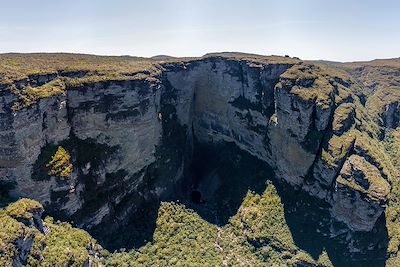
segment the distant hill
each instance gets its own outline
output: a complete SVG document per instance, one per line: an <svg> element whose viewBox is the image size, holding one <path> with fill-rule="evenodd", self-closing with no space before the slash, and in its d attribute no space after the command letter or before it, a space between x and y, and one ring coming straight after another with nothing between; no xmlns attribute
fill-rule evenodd
<svg viewBox="0 0 400 267"><path fill-rule="evenodd" d="M157 55L150 58L152 59L163 60L167 59L171 59L175 58L175 57L167 55Z"/></svg>

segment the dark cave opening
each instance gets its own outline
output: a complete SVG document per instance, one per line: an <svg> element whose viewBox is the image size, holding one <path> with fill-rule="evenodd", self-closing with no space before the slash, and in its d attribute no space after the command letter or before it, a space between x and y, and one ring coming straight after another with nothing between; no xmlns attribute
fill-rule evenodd
<svg viewBox="0 0 400 267"><path fill-rule="evenodd" d="M201 204L202 202L202 196L201 192L197 190L193 190L190 194L190 199L192 203L197 204Z"/></svg>
<svg viewBox="0 0 400 267"><path fill-rule="evenodd" d="M193 153L188 170L182 181L182 187L179 201L183 203L189 208L195 210L201 217L209 222L219 226L223 226L228 223L230 218L236 214L244 199L249 190L262 195L266 187L266 182L274 177L273 169L266 164L256 160L249 154L240 150L234 143L203 143L199 142L195 139L193 149Z"/></svg>

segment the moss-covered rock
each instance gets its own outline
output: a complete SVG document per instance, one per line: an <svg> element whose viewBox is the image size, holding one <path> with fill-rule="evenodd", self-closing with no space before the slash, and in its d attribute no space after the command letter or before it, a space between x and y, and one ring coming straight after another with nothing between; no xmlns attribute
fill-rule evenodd
<svg viewBox="0 0 400 267"><path fill-rule="evenodd" d="M55 222L51 217L47 217L43 223L41 217L43 212L43 208L41 204L35 201L28 199L22 199L11 204L0 212L0 266L83 266L90 263L90 266L97 266L100 253L102 249L92 237L88 233L83 230L72 227L70 224L66 223Z"/></svg>
<svg viewBox="0 0 400 267"><path fill-rule="evenodd" d="M352 103L344 103L339 106L339 107L335 109L334 120L333 118L332 129L334 133L334 134L339 135L346 131L353 125L354 121L355 111L354 107Z"/></svg>

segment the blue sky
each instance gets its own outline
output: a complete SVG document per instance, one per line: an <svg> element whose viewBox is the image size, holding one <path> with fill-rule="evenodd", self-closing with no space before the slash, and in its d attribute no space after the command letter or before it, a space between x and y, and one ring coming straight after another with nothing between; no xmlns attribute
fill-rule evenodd
<svg viewBox="0 0 400 267"><path fill-rule="evenodd" d="M273 0L145 0L139 1L117 0L42 0L38 1L26 0L5 0L0 3L1 10L0 23L0 53L9 52L75 52L108 55L124 55L151 56L159 54L166 54L176 56L200 56L208 52L223 51L237 51L254 53L298 56L303 59L321 59L341 61L368 60L376 58L400 57L400 1L394 0L330 0Z"/></svg>

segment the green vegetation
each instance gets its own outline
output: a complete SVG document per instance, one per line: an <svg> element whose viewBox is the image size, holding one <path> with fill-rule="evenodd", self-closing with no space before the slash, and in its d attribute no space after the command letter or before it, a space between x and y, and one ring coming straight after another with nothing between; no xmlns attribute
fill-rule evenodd
<svg viewBox="0 0 400 267"><path fill-rule="evenodd" d="M153 236L154 241L136 251L128 253L118 253L111 256L106 265L113 266L135 266L139 265L146 266L218 266L222 262L222 258L217 249L215 243L218 231L217 227L203 220L191 210L187 210L183 205L171 203L162 203L159 209L157 221L157 226Z"/></svg>
<svg viewBox="0 0 400 267"><path fill-rule="evenodd" d="M115 56L100 56L80 54L53 53L45 54L36 54L0 54L0 85L8 86L13 93L17 96L19 100L13 104L12 109L15 111L28 107L41 99L57 95L65 95L67 88L78 87L99 82L109 81L142 80L157 81L165 63L176 62L183 63L203 59L203 58L179 58L157 59L123 56L119 57ZM253 64L269 64L278 63L290 65L300 62L298 59L274 56L263 56L247 54L233 53L208 54L204 58L215 57L231 58L237 60L247 61ZM26 80L26 82L18 82Z"/></svg>
<svg viewBox="0 0 400 267"><path fill-rule="evenodd" d="M150 72L157 71L155 64L159 61L146 58L132 57L100 56L80 54L55 53L47 53L35 54L0 54L0 84L11 84L16 81L40 75L46 75L50 74L57 75L64 77L79 77L82 72L84 77L89 77L94 76L100 80L116 78L116 79L129 76L133 76L137 73L142 72Z"/></svg>
<svg viewBox="0 0 400 267"><path fill-rule="evenodd" d="M385 150L383 143L376 139L377 138L372 138L368 135L364 133L359 133L357 137L354 148L357 154L364 156L367 160L378 168L384 177L391 181L396 178L398 170L395 169L392 163L392 160L388 154Z"/></svg>
<svg viewBox="0 0 400 267"><path fill-rule="evenodd" d="M101 253L102 249L90 235L81 229L73 228L70 224L66 223L55 222L51 217L47 217L44 222L46 229L45 233L36 225L31 220L35 215L39 220L43 210L42 205L35 201L27 199L23 199L11 204L6 208L0 211L0 266L13 266L13 262L22 252L22 247L26 256L23 263L27 266L68 266L81 267L90 259L95 267L99 261L95 258ZM30 219L22 221L19 219Z"/></svg>
<svg viewBox="0 0 400 267"><path fill-rule="evenodd" d="M377 183L376 188L387 188L386 183L379 177L384 177L390 183L391 189L388 199L388 204L385 212L386 222L386 226L389 238L389 242L387 251L388 255L387 266L398 266L400 262L398 254L400 243L400 186L399 188L400 180L398 160L399 156L398 152L400 145L398 130L389 131L384 142L380 142L374 130L367 132L364 128L362 133L354 127L340 136L333 135L328 142L327 150L322 152L322 158L334 169L349 151L365 158L368 162L363 162L369 166L359 166L361 170L366 172L365 176L371 178L370 183ZM339 176L337 181L366 194L379 195L383 192L375 192L372 188L368 190ZM361 123L367 123L374 125L372 121L368 121L362 119L355 123L356 128ZM369 162L378 168L379 172L378 174L374 168L372 170ZM369 129L375 129L376 125L371 128Z"/></svg>
<svg viewBox="0 0 400 267"><path fill-rule="evenodd" d="M317 262L311 256L297 247L294 242L290 231L285 220L284 207L273 185L269 183L265 192L261 195L249 191L236 215L232 217L228 224L222 227L218 227L205 221L193 211L186 208L181 204L173 203L162 203L159 210L156 229L151 243L137 250L112 254L106 261L106 265L113 266L252 266L295 266L301 263L311 266L332 266L325 252Z"/></svg>
<svg viewBox="0 0 400 267"><path fill-rule="evenodd" d="M348 72L357 79L359 84L362 84L364 90L356 92L359 95L364 95L366 98L366 106L370 115L371 115L375 122L382 126L383 114L388 104L396 102L398 103L400 98L400 77L398 74L400 71L400 58L395 59L375 60L368 62L358 62L342 64L337 66Z"/></svg>
<svg viewBox="0 0 400 267"><path fill-rule="evenodd" d="M378 102L380 107L375 108L372 104L375 96L381 94L385 89L377 89L367 100L366 107L364 107L358 102L353 103L355 110L355 114L354 121L348 130L338 136L334 135L328 140L326 151L321 152L323 158L330 166L336 166L345 155L350 152L362 156L370 163L378 168L379 174L374 170L365 166L361 167L367 177L379 177L371 182L384 182L381 177L387 180L391 187L391 191L388 197L388 204L385 213L389 242L387 251L388 259L386 263L387 266L399 266L400 260L398 253L400 245L400 222L399 218L400 210L400 191L399 184L400 180L398 160L399 143L398 138L398 130L383 129L379 126L382 107L387 103L388 99L381 98ZM383 192L375 192L372 188L367 191L359 185L358 190L373 195L379 195ZM342 118L346 117L347 110L336 109L335 116ZM354 188L355 184L349 182L341 177L339 177L338 182L348 183L347 185ZM380 141L382 131L386 131L386 136L384 140ZM334 121L333 127L341 128L341 123L336 127L335 123L340 120ZM386 188L386 186L378 183L377 187ZM351 106L349 103L345 105Z"/></svg>
<svg viewBox="0 0 400 267"><path fill-rule="evenodd" d="M379 123L381 126L383 123L384 116L383 114L386 108L386 106L392 103L399 103L400 97L400 85L397 87L386 87L378 89L374 94L369 97L368 98L367 103L366 105L370 113L373 114L375 121Z"/></svg>
<svg viewBox="0 0 400 267"><path fill-rule="evenodd" d="M39 203L35 201L28 199L24 198L16 202L12 203L7 207L5 208L5 212L10 216L13 218L18 219L31 219L32 217L32 211L37 210L43 210L43 206Z"/></svg>
<svg viewBox="0 0 400 267"><path fill-rule="evenodd" d="M71 157L69 153L61 146L59 146L56 152L53 156L51 160L46 166L46 167L50 168L48 174L50 176L57 176L65 179L66 178L71 175L73 168L73 166L71 162Z"/></svg>
<svg viewBox="0 0 400 267"><path fill-rule="evenodd" d="M339 136L333 134L326 142L325 147L322 151L322 155L321 156L323 160L328 164L326 165L333 169L337 168L352 148L357 134L357 131L351 130Z"/></svg>
<svg viewBox="0 0 400 267"><path fill-rule="evenodd" d="M66 88L73 87L79 87L85 84L106 81L130 80L145 79L153 80L160 72L161 66L159 65L160 61L145 58L127 57L114 57L74 54L67 54L61 53L57 54L0 54L0 85L6 85L20 99L12 105L14 111L20 110L33 104L41 99L56 95L62 95L66 94ZM18 83L24 80L25 78L26 82Z"/></svg>
<svg viewBox="0 0 400 267"><path fill-rule="evenodd" d="M400 130L398 127L396 130L392 130L388 132L386 137L384 141L384 146L385 150L389 156L386 157L387 163L391 163L393 167L391 171L392 175L389 177L392 188L390 196L389 204L386 210L386 219L388 231L390 238L388 248L388 253L391 257L387 260L387 266L398 266L400 263L400 257L399 253L400 245L400 160Z"/></svg>
<svg viewBox="0 0 400 267"><path fill-rule="evenodd" d="M380 128L379 126L384 126L384 112L388 104L400 101L400 79L398 74L400 71L400 59L392 59L390 60L376 60L368 62L361 62L341 64L337 66L347 71L356 78L358 83L362 86L363 90L359 91L355 91L355 93L365 99L365 108L360 105L356 105L356 128L363 133L357 133L357 139L355 143L355 148L356 153L365 156L367 160L377 166L383 177L386 177L391 186L391 191L389 195L389 201L385 211L386 223L389 238L389 242L387 250L388 259L385 266L400 266L400 260L399 250L400 246L400 172L399 158L400 144L399 129ZM380 135L384 130L385 136L384 141L379 141Z"/></svg>
<svg viewBox="0 0 400 267"><path fill-rule="evenodd" d="M397 129L387 132L384 142L385 148L389 155L395 168L400 171L400 130L398 127Z"/></svg>
<svg viewBox="0 0 400 267"><path fill-rule="evenodd" d="M18 90L15 85L11 85L11 91L19 96L20 102L15 102L12 108L13 111L17 111L29 106L35 103L40 99L50 97L56 95L65 95L65 91L66 87L65 84L65 80L58 78L47 83L41 86L36 87L28 86L22 90Z"/></svg>
<svg viewBox="0 0 400 267"><path fill-rule="evenodd" d="M292 266L301 263L306 263L312 266L318 265L313 258L296 246L284 215L284 207L278 195L274 186L269 182L267 187L262 195L248 192L237 214L230 220L230 224L226 228L227 233L236 233L237 244L246 244L248 251L252 251L261 261L263 266L283 266L287 265Z"/></svg>
<svg viewBox="0 0 400 267"><path fill-rule="evenodd" d="M303 101L315 103L322 109L328 109L334 100L334 95L340 95L337 93L341 91L346 92L353 82L349 75L342 71L322 64L308 63L301 63L293 66L281 75L281 79L280 84L277 85L277 89L288 88L292 94L299 96Z"/></svg>
<svg viewBox="0 0 400 267"><path fill-rule="evenodd" d="M55 223L51 217L47 217L44 222L49 228L49 232L42 241L45 245L45 247L42 252L43 262L35 261L42 266L62 266L67 263L71 266L81 266L90 258L90 253L95 254L102 249L96 244L96 241L88 235L88 233L80 229L74 228L69 223ZM31 257L31 264L35 265L34 257Z"/></svg>
<svg viewBox="0 0 400 267"><path fill-rule="evenodd" d="M2 211L0 211L0 266L12 266L13 259L17 256L17 249L16 244L17 240L19 240L23 234L24 229L23 224L17 221Z"/></svg>
<svg viewBox="0 0 400 267"><path fill-rule="evenodd" d="M33 179L38 181L43 180L50 179L51 176L55 176L61 179L67 179L71 174L74 168L74 166L79 167L85 166L90 161L92 168L96 168L106 160L108 156L115 152L119 147L111 147L106 144L101 144L96 142L90 138L83 140L79 139L72 134L69 138L64 140L57 146L53 144L49 144L43 147L39 156L33 166L31 175Z"/></svg>
<svg viewBox="0 0 400 267"><path fill-rule="evenodd" d="M345 184L349 187L355 190L369 195L373 199L380 199L386 197L390 191L390 187L386 180L382 178L381 174L377 168L368 162L364 158L357 155L351 155L347 160L342 169L341 174L337 179L337 183Z"/></svg>
<svg viewBox="0 0 400 267"><path fill-rule="evenodd" d="M355 112L353 103L343 103L336 108L332 125L332 130L336 133L341 133L347 130L353 124L354 120L354 112Z"/></svg>
<svg viewBox="0 0 400 267"><path fill-rule="evenodd" d="M222 222L211 223L183 204L168 202L162 203L159 209L153 240L142 247L131 251L99 256L102 249L85 231L74 228L68 223L55 222L52 218L45 218L46 234L31 220L44 209L39 203L25 198L0 211L0 266L12 266L14 258L21 253L18 247L22 243L33 242L28 253L27 262L28 266L81 266L90 259L95 265L97 256L108 266L291 266L303 264L314 266L332 266L326 250L316 258L299 248L286 220L284 205L274 186L269 183L264 193L247 191L241 204L222 205L226 198L212 203L221 206L212 211L223 209L236 212ZM285 90L322 110L335 108L328 133L318 131L313 127L306 137L305 148L314 152L321 151L321 158L331 169L344 171L336 181L376 198L382 193L386 195L390 189L382 177L390 183L391 191L385 213L385 221L388 234L387 266L400 266L400 129L384 129L385 113L388 104L397 103L400 98L400 60L378 61L367 63L336 64L332 65L306 62L290 58L272 57L235 53L208 54L205 58L220 57L244 61L250 64L286 64L289 68L282 75L276 90ZM36 103L43 98L66 95L68 88L104 81L151 80L158 79L164 64L158 60L128 57L103 57L87 55L59 54L2 54L0 58L0 86L5 87L18 97L18 101L12 105L13 112L17 112ZM82 140L72 137L58 145L45 146L33 168L32 179L40 180L55 176L64 180L71 175L74 165L81 166L89 162L94 169L118 148L96 143L92 140ZM177 97L171 86L165 90L161 110L164 135L166 146L157 148L157 155L184 154L187 130L177 123L174 104ZM102 195L94 189L83 196L91 209L95 210ZM183 159L170 162L168 168L154 167L157 173L172 177L172 172L180 167ZM234 187L226 190L230 195L242 197L241 184L249 181L234 180L231 168L229 174ZM115 120L121 117L138 115L137 110L108 115ZM345 160L354 154L361 159L346 170ZM365 177L369 187L354 180L356 169ZM238 107L249 106L241 97L231 102ZM166 63L179 61L186 65L186 59L168 59ZM278 121L275 114L270 119L275 125ZM146 183L155 183L152 176L147 178ZM253 104L252 109L260 111L261 107ZM324 138L321 150L317 141ZM159 183L169 183L168 178ZM227 160L237 163L236 158ZM7 193L1 191L1 197Z"/></svg>
<svg viewBox="0 0 400 267"><path fill-rule="evenodd" d="M347 70L354 78L350 79L352 84L349 88L339 86L335 91L335 100L337 107L334 113L332 124L332 132L324 142L321 157L329 167L338 171L349 154L361 155L366 160L358 169L365 172L365 176L371 178L369 186L377 181L378 193L372 188L367 189L353 181L347 179L356 175L350 173L347 178L339 176L337 181L357 190L374 196L381 195L380 189L384 189L386 195L388 189L382 177L388 181L391 187L391 191L388 196L388 203L385 213L389 244L387 251L388 260L386 262L386 266L398 266L400 262L400 257L399 253L400 243L400 190L399 186L400 180L398 160L399 156L398 152L400 147L398 130L383 128L384 112L388 104L399 101L400 97L399 82L400 60L384 60L384 61L352 63L346 64L334 64L334 68ZM383 131L386 137L381 141ZM377 167L378 171L372 165Z"/></svg>

